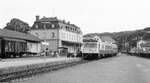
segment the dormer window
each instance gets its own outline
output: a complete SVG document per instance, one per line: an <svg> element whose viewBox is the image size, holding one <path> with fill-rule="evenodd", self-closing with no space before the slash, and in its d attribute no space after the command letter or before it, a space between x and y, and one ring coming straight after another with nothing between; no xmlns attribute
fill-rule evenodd
<svg viewBox="0 0 150 83"><path fill-rule="evenodd" d="M55 38L55 34L56 33L52 32L52 38Z"/></svg>
<svg viewBox="0 0 150 83"><path fill-rule="evenodd" d="M65 28L66 26L66 31L68 29L66 25Z"/></svg>

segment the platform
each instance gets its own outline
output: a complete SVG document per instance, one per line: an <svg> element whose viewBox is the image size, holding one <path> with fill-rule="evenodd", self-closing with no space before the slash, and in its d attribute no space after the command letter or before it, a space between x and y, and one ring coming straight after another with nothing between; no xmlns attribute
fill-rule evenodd
<svg viewBox="0 0 150 83"><path fill-rule="evenodd" d="M47 58L41 57L43 58L25 58L11 59L4 59L0 61L0 69L3 68L14 67L27 65L38 64L42 63L55 62L64 61L68 61L77 59L79 58L69 58L65 57L53 58Z"/></svg>

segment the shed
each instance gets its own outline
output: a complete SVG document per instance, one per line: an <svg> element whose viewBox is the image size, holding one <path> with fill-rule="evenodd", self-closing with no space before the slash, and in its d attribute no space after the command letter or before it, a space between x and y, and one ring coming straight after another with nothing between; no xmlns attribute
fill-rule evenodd
<svg viewBox="0 0 150 83"><path fill-rule="evenodd" d="M15 31L4 29L0 29L0 38L7 39L5 40L19 41L23 41L27 43L27 51L30 53L37 53L41 52L41 42L40 44L41 40L40 38L39 40L39 38L35 36L30 34L31 33L23 33Z"/></svg>

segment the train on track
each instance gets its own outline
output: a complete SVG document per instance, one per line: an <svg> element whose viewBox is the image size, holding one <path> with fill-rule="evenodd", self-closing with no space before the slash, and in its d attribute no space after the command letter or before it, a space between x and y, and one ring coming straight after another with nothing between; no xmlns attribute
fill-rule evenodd
<svg viewBox="0 0 150 83"><path fill-rule="evenodd" d="M134 49L133 49L126 53L133 56L148 57L150 58L150 51L146 51L142 49L136 49L138 48Z"/></svg>
<svg viewBox="0 0 150 83"><path fill-rule="evenodd" d="M128 54L136 56L146 57L150 57L150 41L145 40L141 40L137 42L137 46L131 49L128 53Z"/></svg>
<svg viewBox="0 0 150 83"><path fill-rule="evenodd" d="M96 59L101 58L114 56L118 53L118 49L117 45L116 45L114 40L112 38L104 36L100 37L96 36L94 37L87 37L83 39L82 53L82 57L85 59Z"/></svg>

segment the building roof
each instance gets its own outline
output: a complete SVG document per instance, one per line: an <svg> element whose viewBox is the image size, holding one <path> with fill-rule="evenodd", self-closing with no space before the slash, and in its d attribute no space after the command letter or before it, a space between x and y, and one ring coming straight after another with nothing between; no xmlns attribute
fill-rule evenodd
<svg viewBox="0 0 150 83"><path fill-rule="evenodd" d="M4 29L0 29L0 37L5 37L12 38L25 40L30 41L36 42L40 42L41 40L37 37L30 34L23 33L15 31Z"/></svg>
<svg viewBox="0 0 150 83"><path fill-rule="evenodd" d="M61 20L56 17L44 17L40 19L35 21L36 22L54 22L55 21L63 23L68 25L73 26L77 28L80 28L74 24L70 24L70 22L66 22L65 20Z"/></svg>
<svg viewBox="0 0 150 83"><path fill-rule="evenodd" d="M47 22L56 21L60 21L62 20L58 20L57 17L44 17L36 21L39 22Z"/></svg>
<svg viewBox="0 0 150 83"><path fill-rule="evenodd" d="M39 18L39 17L38 15L38 19L36 15L36 20L31 28L31 30L44 29L58 29L58 28L67 30L73 32L82 33L81 29L77 26L74 24L69 23L71 22L66 22L65 20L61 20L56 17L47 17Z"/></svg>

